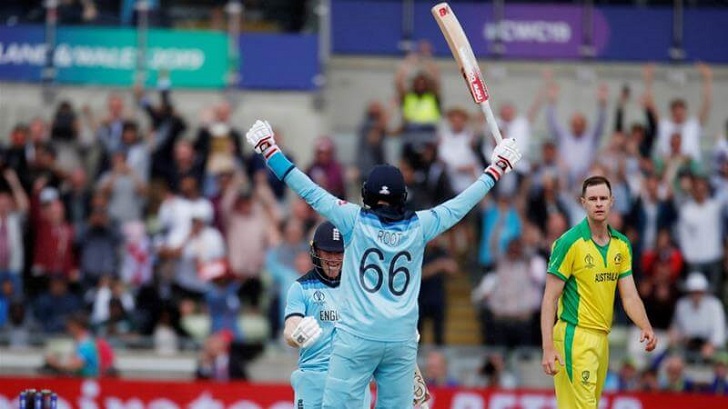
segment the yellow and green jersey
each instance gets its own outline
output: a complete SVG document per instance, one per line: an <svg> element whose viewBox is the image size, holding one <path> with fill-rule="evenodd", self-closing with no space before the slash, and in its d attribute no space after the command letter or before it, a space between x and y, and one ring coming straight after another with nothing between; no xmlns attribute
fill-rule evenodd
<svg viewBox="0 0 728 409"><path fill-rule="evenodd" d="M566 232L554 242L547 272L565 281L564 289L559 300L558 311L559 319L575 326L609 332L612 324L615 294L618 280L632 274L632 255L630 243L624 235L609 227L611 238L607 246L599 246L592 240L590 228L586 219Z"/></svg>

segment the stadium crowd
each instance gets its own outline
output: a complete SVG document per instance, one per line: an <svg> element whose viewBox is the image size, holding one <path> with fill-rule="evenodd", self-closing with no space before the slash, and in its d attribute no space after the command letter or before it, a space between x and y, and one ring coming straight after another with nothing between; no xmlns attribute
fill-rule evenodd
<svg viewBox="0 0 728 409"><path fill-rule="evenodd" d="M70 333L79 344L87 344L94 334L102 343L76 349L80 355L96 349L95 369L61 365L50 356L45 369L93 376L112 371L107 361L112 348L154 348L162 355L192 346L201 349L198 376L225 379L246 377L244 368L233 365L231 345L249 345L244 319L266 317L271 341L280 337L284 297L288 286L311 267L308 239L319 219L309 206L286 190L267 169L262 159L243 147L241 124L230 123L232 107L224 101L202 113L201 127L193 130L177 110L168 84L161 84L158 96L134 87L132 107L122 94L111 92L102 113L77 101L62 101L51 118L36 117L13 128L2 149L0 192L0 341L13 349L27 346L43 335ZM520 114L511 103L498 107L499 125L505 137L514 137L527 155L514 175L504 179L479 207L442 239L431 243L425 256L420 304L421 321L431 320L435 345L444 345L447 276L466 273L473 282L472 300L480 313L483 344L498 347L539 346L537 317L551 243L584 216L578 202L580 181L587 175L609 176L616 201L610 224L627 235L633 244L634 273L650 318L662 340L659 351L649 357L639 353L639 345L628 345L630 356L613 375L612 389L726 392L726 241L728 214L728 141L724 133L712 140L701 129L711 112L711 69L705 65L696 66L704 84L698 110L690 100L655 101L651 95L653 67L644 67L644 95L637 101L626 87L615 98L604 85L595 90L594 117L575 111L566 125L558 121L559 86L547 72L528 112ZM325 136L315 140L313 160L304 167L311 178L341 199L359 201L356 187L372 165L386 161L385 138L399 137L402 147L399 163L408 186L408 207L419 210L442 202L466 188L484 168L493 146L482 116L440 100L440 77L426 44L405 59L396 74L395 103L371 102L359 127L356 163L345 165L338 160L336 140ZM515 384L496 353L483 364L481 385ZM715 383L698 385L683 376L685 361L715 365ZM446 374L446 360L436 352L426 360L432 382L455 383ZM624 112L638 103L645 121L628 125ZM531 126L543 114L548 127L546 138L536 138ZM608 110L615 110L615 124L607 124ZM132 115L135 110L146 113L142 122ZM619 324L627 325L626 316L618 314ZM248 358L255 352L234 349Z"/></svg>

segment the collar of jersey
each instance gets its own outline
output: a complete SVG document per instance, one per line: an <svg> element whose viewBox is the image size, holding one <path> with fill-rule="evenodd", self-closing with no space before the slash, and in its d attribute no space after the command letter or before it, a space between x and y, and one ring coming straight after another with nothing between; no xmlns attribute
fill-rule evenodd
<svg viewBox="0 0 728 409"><path fill-rule="evenodd" d="M591 239L591 231L588 223L587 218L584 218L582 222L578 226L579 231L582 238L587 241ZM608 230L610 234L610 237L615 237L616 231L611 225L607 225Z"/></svg>
<svg viewBox="0 0 728 409"><path fill-rule="evenodd" d="M380 206L375 208L371 208L367 210L378 217L382 221L388 223L400 221L410 218L413 212L408 210L404 211L398 210L389 206Z"/></svg>

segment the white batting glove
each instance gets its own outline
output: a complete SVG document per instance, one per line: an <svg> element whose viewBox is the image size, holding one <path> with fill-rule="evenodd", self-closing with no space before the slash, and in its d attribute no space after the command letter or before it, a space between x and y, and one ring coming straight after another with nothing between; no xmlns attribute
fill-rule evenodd
<svg viewBox="0 0 728 409"><path fill-rule="evenodd" d="M294 342L301 348L305 348L313 344L321 335L323 331L316 319L311 316L305 316L299 323L294 330L291 336Z"/></svg>
<svg viewBox="0 0 728 409"><path fill-rule="evenodd" d="M512 171L516 163L522 158L522 154L517 148L515 139L511 138L506 138L496 146L491 157L491 165L486 168L485 172L492 176L497 181L504 175Z"/></svg>
<svg viewBox="0 0 728 409"><path fill-rule="evenodd" d="M246 134L246 138L249 144L254 147L254 149L257 153L262 154L267 159L275 153L279 151L274 139L274 133L270 125L267 121L257 120Z"/></svg>

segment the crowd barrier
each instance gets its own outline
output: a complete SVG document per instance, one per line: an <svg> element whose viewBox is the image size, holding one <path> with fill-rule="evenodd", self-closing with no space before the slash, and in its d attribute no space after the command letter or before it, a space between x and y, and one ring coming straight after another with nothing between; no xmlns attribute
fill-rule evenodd
<svg viewBox="0 0 728 409"><path fill-rule="evenodd" d="M0 409L17 408L17 396L23 390L30 388L52 390L59 395L59 409L77 408L82 409L294 409L293 392L288 385L276 384L219 383L215 382L166 382L107 379L98 381L62 378L40 378L0 377ZM432 390L434 401L433 409L556 409L553 391L470 389L448 388ZM681 394L609 394L604 396L599 409L654 409L728 408L728 397Z"/></svg>

